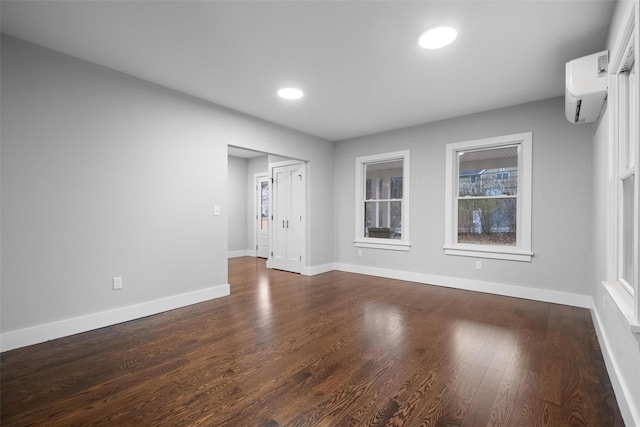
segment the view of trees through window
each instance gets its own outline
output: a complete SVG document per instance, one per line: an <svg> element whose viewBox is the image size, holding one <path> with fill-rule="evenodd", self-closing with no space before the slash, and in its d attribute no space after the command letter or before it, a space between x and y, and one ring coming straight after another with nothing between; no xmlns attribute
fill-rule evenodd
<svg viewBox="0 0 640 427"><path fill-rule="evenodd" d="M403 171L403 160L398 160L365 164L365 209L364 236L373 238L402 239Z"/></svg>
<svg viewBox="0 0 640 427"><path fill-rule="evenodd" d="M515 246L517 241L517 204L518 182L518 149L514 146L510 146L458 153L458 243Z"/></svg>

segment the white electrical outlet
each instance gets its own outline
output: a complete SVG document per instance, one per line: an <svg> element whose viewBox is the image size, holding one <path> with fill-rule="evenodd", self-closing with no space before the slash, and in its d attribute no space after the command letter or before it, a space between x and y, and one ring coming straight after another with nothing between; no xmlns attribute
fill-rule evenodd
<svg viewBox="0 0 640 427"><path fill-rule="evenodd" d="M214 206L214 216L219 216L221 215L220 210L220 206L216 206L218 205Z"/></svg>
<svg viewBox="0 0 640 427"><path fill-rule="evenodd" d="M112 281L113 285L113 289L116 290L122 289L123 284L122 279L122 277L114 277Z"/></svg>
<svg viewBox="0 0 640 427"><path fill-rule="evenodd" d="M482 270L482 262L480 261L475 261L475 269L478 270Z"/></svg>
<svg viewBox="0 0 640 427"><path fill-rule="evenodd" d="M362 255L362 249L358 249L357 254L360 258Z"/></svg>

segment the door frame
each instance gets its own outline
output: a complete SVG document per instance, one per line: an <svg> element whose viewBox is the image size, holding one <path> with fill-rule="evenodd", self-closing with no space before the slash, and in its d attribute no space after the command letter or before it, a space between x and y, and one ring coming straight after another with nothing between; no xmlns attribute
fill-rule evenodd
<svg viewBox="0 0 640 427"><path fill-rule="evenodd" d="M302 205L302 216L301 227L302 231L300 238L301 255L302 259L300 265L300 273L303 275L307 268L307 235L309 230L307 228L308 220L307 222L309 196L308 185L308 162L302 160L290 159L288 160L270 163L268 165L269 170L268 175L270 180L269 189L269 214L270 218L269 235L269 258L267 258L266 267L273 268L271 260L272 260L271 254L273 250L273 244L274 238L273 234L274 230L273 221L274 216L273 197L273 183L274 169L288 166L299 165L303 168L304 178L303 189L304 195Z"/></svg>
<svg viewBox="0 0 640 427"><path fill-rule="evenodd" d="M260 208L261 207L259 202L261 194L259 183L262 178L267 179L268 184L269 202L268 207L270 216L271 202L271 181L269 171L266 172L254 173L253 183L254 181L253 206L253 215L256 215L253 219L253 239L254 257L258 257L258 249L259 241L258 234L260 230L259 226ZM271 241L271 220L268 218L269 226L268 235L269 245L267 256L267 260L269 256Z"/></svg>

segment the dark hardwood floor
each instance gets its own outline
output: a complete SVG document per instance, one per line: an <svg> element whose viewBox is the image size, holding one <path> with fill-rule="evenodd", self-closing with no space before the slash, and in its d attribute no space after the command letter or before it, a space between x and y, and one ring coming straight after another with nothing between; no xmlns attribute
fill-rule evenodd
<svg viewBox="0 0 640 427"><path fill-rule="evenodd" d="M339 272L332 272L312 277L265 269L264 259L238 258L228 261L231 296L101 329L1 354L1 418L3 426L156 425L251 426L518 426L623 426L588 310L584 309Z"/></svg>

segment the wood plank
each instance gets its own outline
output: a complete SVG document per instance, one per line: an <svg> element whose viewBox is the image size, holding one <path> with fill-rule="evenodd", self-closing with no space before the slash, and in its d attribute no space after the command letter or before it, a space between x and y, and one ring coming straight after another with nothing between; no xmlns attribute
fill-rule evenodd
<svg viewBox="0 0 640 427"><path fill-rule="evenodd" d="M311 277L266 269L264 260L248 258L229 259L230 296L89 332L3 353L0 359L0 419L2 426L126 425L309 426L365 426L454 425L472 426L552 425L623 425L588 311L571 307L334 271Z"/></svg>

